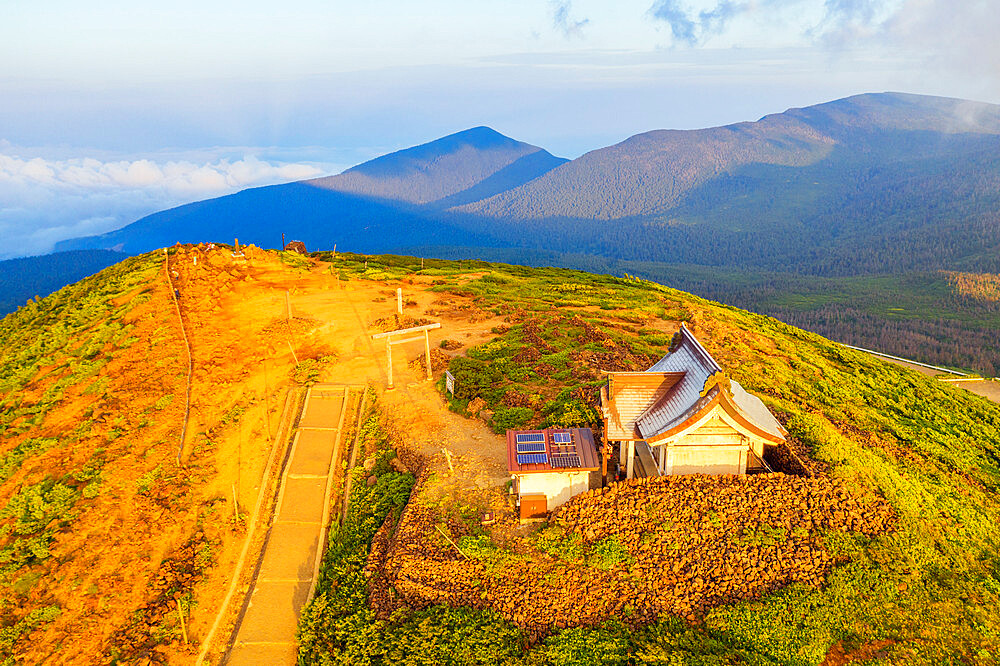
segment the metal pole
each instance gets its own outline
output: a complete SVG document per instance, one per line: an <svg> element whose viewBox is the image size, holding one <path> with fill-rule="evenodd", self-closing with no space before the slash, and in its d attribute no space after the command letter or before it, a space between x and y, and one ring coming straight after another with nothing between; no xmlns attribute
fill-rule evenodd
<svg viewBox="0 0 1000 666"><path fill-rule="evenodd" d="M283 231L281 234L281 248L279 248L283 251L286 246L285 235Z"/></svg>
<svg viewBox="0 0 1000 666"><path fill-rule="evenodd" d="M607 484L608 462L609 452L611 444L607 437L607 419L604 422L604 429L602 453L602 486Z"/></svg>
<svg viewBox="0 0 1000 666"><path fill-rule="evenodd" d="M429 334L428 330L424 330L425 354L426 365L427 375L426 379L429 381L433 380L432 371L430 348L429 339Z"/></svg>

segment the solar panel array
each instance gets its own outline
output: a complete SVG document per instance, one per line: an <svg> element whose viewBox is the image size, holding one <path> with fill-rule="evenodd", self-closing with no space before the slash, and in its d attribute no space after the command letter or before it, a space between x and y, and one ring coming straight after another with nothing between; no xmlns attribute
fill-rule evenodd
<svg viewBox="0 0 1000 666"><path fill-rule="evenodd" d="M552 456L551 465L554 468L560 468L581 467L581 460L579 455L575 454L556 454Z"/></svg>
<svg viewBox="0 0 1000 666"><path fill-rule="evenodd" d="M581 459L578 453L576 445L571 432L552 432L551 463L552 468L565 468L582 467Z"/></svg>
<svg viewBox="0 0 1000 666"><path fill-rule="evenodd" d="M519 465L538 464L550 464L552 468L578 468L582 466L581 458L571 432L564 431L550 433L550 441L546 447L546 432L524 432L515 434L516 450L516 460Z"/></svg>

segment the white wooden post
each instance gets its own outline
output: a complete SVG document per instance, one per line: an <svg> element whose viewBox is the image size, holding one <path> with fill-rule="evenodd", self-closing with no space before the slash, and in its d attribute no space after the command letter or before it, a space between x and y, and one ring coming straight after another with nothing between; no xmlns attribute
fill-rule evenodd
<svg viewBox="0 0 1000 666"><path fill-rule="evenodd" d="M388 389L390 390L394 388L393 381L392 360L391 349L391 338L387 336L386 341L387 362L388 368Z"/></svg>
<svg viewBox="0 0 1000 666"><path fill-rule="evenodd" d="M426 379L429 381L433 380L432 370L429 337L429 332L425 328L424 332L425 352L426 367L427 375Z"/></svg>
<svg viewBox="0 0 1000 666"><path fill-rule="evenodd" d="M635 441L631 439L628 443L627 466L627 471L626 475L628 479L633 478L634 459L635 453Z"/></svg>
<svg viewBox="0 0 1000 666"><path fill-rule="evenodd" d="M397 311L398 315L402 315L403 313L402 292L402 288L397 288Z"/></svg>

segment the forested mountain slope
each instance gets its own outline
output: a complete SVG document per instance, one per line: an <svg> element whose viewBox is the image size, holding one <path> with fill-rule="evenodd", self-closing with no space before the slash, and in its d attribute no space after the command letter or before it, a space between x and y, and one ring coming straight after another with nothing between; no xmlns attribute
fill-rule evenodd
<svg viewBox="0 0 1000 666"><path fill-rule="evenodd" d="M657 130L634 136L616 145L590 152L531 183L462 208L466 211L497 217L523 219L542 219L554 217L572 217L604 220L651 214L668 210L679 202L685 193L695 186L739 166L752 163L797 166L812 164L827 155L834 142L802 122L784 116L772 116L761 121L694 131Z"/></svg>
<svg viewBox="0 0 1000 666"><path fill-rule="evenodd" d="M279 247L283 232L288 240L303 240L309 250L343 247L388 251L401 247L432 244L449 245L481 245L495 243L491 235L461 228L411 206L318 187L300 182L249 189L224 197L197 202L153 214L121 229L103 235L63 242L60 247L111 247L130 254L141 253L156 247L191 242L233 242L234 238L263 247Z"/></svg>
<svg viewBox="0 0 1000 666"><path fill-rule="evenodd" d="M502 218L541 219L561 217L609 219L656 215L674 208L694 188L712 179L737 172L749 165L805 167L829 158L837 166L827 167L826 180L831 181L856 162L872 167L889 160L966 153L997 145L995 141L979 141L1000 134L1000 107L952 99L885 93L862 95L802 109L766 116L760 120L701 130L679 131L658 130L637 135L615 145L590 152L523 186L463 208L469 211ZM726 201L719 197L711 203L725 207ZM834 154L835 145L848 148Z"/></svg>
<svg viewBox="0 0 1000 666"><path fill-rule="evenodd" d="M723 127L689 131L655 130L568 162L482 126L373 160L337 176L247 191L158 213L110 234L64 242L61 247L118 247L133 253L176 241L216 240L238 236L273 247L282 230L314 247L345 246L364 251L410 250L415 252L442 245L536 248L617 259L774 270L819 275L850 275L936 269L1000 272L1000 107L960 100L884 93L858 96Z"/></svg>
<svg viewBox="0 0 1000 666"><path fill-rule="evenodd" d="M47 255L0 261L0 317L15 310L29 299L48 295L66 285L77 281L125 258L122 253L105 250L84 250L56 253Z"/></svg>

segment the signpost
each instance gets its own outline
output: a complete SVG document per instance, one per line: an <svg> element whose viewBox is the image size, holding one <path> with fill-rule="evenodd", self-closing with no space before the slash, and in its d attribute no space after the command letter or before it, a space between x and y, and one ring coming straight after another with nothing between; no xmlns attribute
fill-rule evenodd
<svg viewBox="0 0 1000 666"><path fill-rule="evenodd" d="M455 379L451 372L446 370L445 374L446 382L446 391L452 394L454 398L454 389Z"/></svg>

